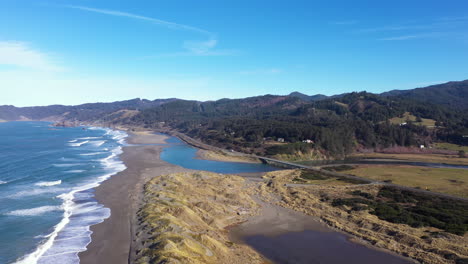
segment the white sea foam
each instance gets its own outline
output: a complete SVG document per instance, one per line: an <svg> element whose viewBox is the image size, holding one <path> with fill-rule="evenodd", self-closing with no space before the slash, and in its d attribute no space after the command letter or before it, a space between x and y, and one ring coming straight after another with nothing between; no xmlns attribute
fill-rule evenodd
<svg viewBox="0 0 468 264"><path fill-rule="evenodd" d="M85 140L94 139L98 139L102 137L83 137L81 138L77 138L80 140Z"/></svg>
<svg viewBox="0 0 468 264"><path fill-rule="evenodd" d="M64 172L68 173L81 173L86 171L84 170L69 170Z"/></svg>
<svg viewBox="0 0 468 264"><path fill-rule="evenodd" d="M12 199L16 199L20 198L33 196L40 195L48 193L59 193L64 191L67 189L62 188L52 187L50 188L38 188L21 191L15 193L11 195L6 197L7 198Z"/></svg>
<svg viewBox="0 0 468 264"><path fill-rule="evenodd" d="M58 181L49 181L39 182L34 185L38 186L46 187L49 186L59 185L63 182L60 180L56 180Z"/></svg>
<svg viewBox="0 0 468 264"><path fill-rule="evenodd" d="M78 154L81 156L91 156L104 154L107 152L93 152L91 153L86 153Z"/></svg>
<svg viewBox="0 0 468 264"><path fill-rule="evenodd" d="M95 202L78 203L79 200L90 198L92 194L85 191L99 186L102 182L118 172L126 168L122 161L118 160L118 155L122 153L122 148L119 146L112 150L110 155L100 161L108 173L99 177L94 181L88 182L81 186L75 188L70 192L57 196L63 200L62 206L64 213L61 222L56 225L53 232L47 236L45 241L32 253L18 260L16 263L23 264L38 263L36 264L67 263L79 263L78 253L86 250L86 246L91 242L91 235L90 226L100 223L110 216L110 210ZM126 134L123 132L113 136L113 139L123 144ZM101 129L99 128L89 128L92 129ZM105 130L110 133L106 128Z"/></svg>
<svg viewBox="0 0 468 264"><path fill-rule="evenodd" d="M78 141L76 139L74 140L67 141L70 143L73 143Z"/></svg>
<svg viewBox="0 0 468 264"><path fill-rule="evenodd" d="M107 129L106 135L109 135L120 144L123 145L125 144L125 138L129 135L123 131Z"/></svg>
<svg viewBox="0 0 468 264"><path fill-rule="evenodd" d="M0 180L0 184L6 184L8 182Z"/></svg>
<svg viewBox="0 0 468 264"><path fill-rule="evenodd" d="M103 140L100 140L102 141L90 141L90 145L91 144L96 147L98 147L102 145L107 141Z"/></svg>
<svg viewBox="0 0 468 264"><path fill-rule="evenodd" d="M85 141L74 143L70 143L69 146L78 147L89 142L90 141L86 140Z"/></svg>
<svg viewBox="0 0 468 264"><path fill-rule="evenodd" d="M58 206L41 206L43 207L38 207L34 208L26 209L15 210L7 213L4 215L15 216L38 216L48 212L60 210L62 208Z"/></svg>

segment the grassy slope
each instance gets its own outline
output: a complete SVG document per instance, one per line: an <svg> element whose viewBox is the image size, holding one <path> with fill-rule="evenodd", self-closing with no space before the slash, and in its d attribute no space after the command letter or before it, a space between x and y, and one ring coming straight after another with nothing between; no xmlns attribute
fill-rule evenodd
<svg viewBox="0 0 468 264"><path fill-rule="evenodd" d="M363 159L368 158L391 159L419 162L438 163L442 163L460 165L468 165L468 158L460 158L456 155L432 154L397 154L375 153L356 153L348 157L353 158L361 158Z"/></svg>
<svg viewBox="0 0 468 264"><path fill-rule="evenodd" d="M468 153L468 146L462 146L454 144L448 143L436 143L435 146L436 148L449 150L458 151L463 150Z"/></svg>
<svg viewBox="0 0 468 264"><path fill-rule="evenodd" d="M432 168L409 166L370 165L363 165L351 170L345 171L345 173L367 178L381 181L390 180L396 184L412 187L419 187L422 189L427 189L432 191L465 197L468 197L468 170L460 169L438 168Z"/></svg>
<svg viewBox="0 0 468 264"><path fill-rule="evenodd" d="M393 124L400 124L406 122L409 120L414 122L414 124L421 125L429 127L431 127L435 126L435 120L431 119L421 118L422 122L416 122L416 116L413 115L408 112L404 113L403 117L395 117L390 119L389 121Z"/></svg>

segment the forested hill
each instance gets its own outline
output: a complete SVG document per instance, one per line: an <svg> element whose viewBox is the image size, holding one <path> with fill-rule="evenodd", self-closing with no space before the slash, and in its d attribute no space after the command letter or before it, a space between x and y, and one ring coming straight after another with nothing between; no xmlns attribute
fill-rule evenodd
<svg viewBox="0 0 468 264"><path fill-rule="evenodd" d="M317 95L310 96L295 92L287 96L268 95L237 99L226 99L204 102L175 99L142 100L136 99L111 103L100 103L71 106L56 105L52 106L19 108L12 106L0 106L0 120L40 120L90 122L105 124L143 126L149 128L165 128L175 129L210 144L232 149L264 155L301 155L305 158L317 158L343 156L358 149L378 149L396 146L427 146L439 141L468 145L468 81L449 83L406 91L393 91L379 95L365 92L356 92L334 96Z"/></svg>
<svg viewBox="0 0 468 264"><path fill-rule="evenodd" d="M430 102L436 104L444 105L448 107L468 110L468 80L463 81L455 82L449 82L442 84L434 85L427 87L408 90L395 90L387 92L380 94L383 96L395 96L397 97L411 99L423 102Z"/></svg>
<svg viewBox="0 0 468 264"><path fill-rule="evenodd" d="M429 145L435 141L447 141L460 144L467 144L467 138L463 136L468 134L468 118L466 112L427 102L422 102L398 96L381 96L365 92L345 94L340 97L315 101L304 100L296 96L276 96L270 95L231 100L227 99L211 102L203 102L179 100L144 110L139 114L124 121L130 124L145 126L149 128L170 127L211 144L243 151L265 155L290 154L333 156L343 156L359 148L382 148L394 146L410 146ZM307 140L314 143L302 143Z"/></svg>
<svg viewBox="0 0 468 264"><path fill-rule="evenodd" d="M42 120L61 121L65 120L72 121L91 121L99 119L103 119L106 115L117 114L116 111L129 110L119 114L134 114L134 111L145 109L158 106L164 103L172 101L177 99L159 99L152 101L138 98L133 100L120 101L109 103L91 103L74 106L57 105L29 107L17 107L8 105L0 106L0 120L10 121L19 120Z"/></svg>

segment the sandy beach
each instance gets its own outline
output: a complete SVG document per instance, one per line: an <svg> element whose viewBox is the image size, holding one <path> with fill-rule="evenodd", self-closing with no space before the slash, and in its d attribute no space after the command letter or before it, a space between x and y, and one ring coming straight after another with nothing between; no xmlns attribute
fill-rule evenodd
<svg viewBox="0 0 468 264"><path fill-rule="evenodd" d="M153 241L167 241L157 243L167 243L182 256L188 252L184 244L211 243L205 241L216 241L210 249L210 253L197 263L206 263L207 259L218 261L219 256L229 257L223 261L231 263L242 263L248 259L252 263L266 263L262 256L271 255L273 259L284 262L281 258L300 256L302 263L324 260L315 258L321 253L307 250L297 251L303 245L314 243L318 246L342 244L350 239L320 221L320 217L311 213L304 215L305 210L296 210L288 206L279 206L280 192L264 192L268 186L265 173L245 173L234 176L191 170L162 161L159 157L168 136L146 132L131 133L127 141L131 146L125 147L121 158L127 169L113 176L96 189L96 200L111 210L111 216L102 223L91 227L93 240L88 246L86 251L79 254L81 263L122 264L145 258L141 250L156 250L149 255L155 256L161 253L148 240L147 234L155 230L147 225L154 225L164 229L158 222L167 223L168 219L179 228L170 228L154 235ZM409 263L387 251L387 257L378 256L384 253L368 245L356 248L357 244L344 243L351 256L355 255L354 251L359 248L364 256L375 256L376 260L392 257L388 263ZM261 249L269 243L285 243L291 246L279 255L274 251ZM178 246L161 234L184 237L182 244ZM203 238L206 234L209 229L211 236L200 240L185 240L189 234L199 233L199 237ZM329 245L310 239L319 236L333 240ZM248 244L245 239L258 239L260 248ZM172 195L176 189L177 195L166 200L158 196ZM339 259L327 259L328 263L341 263ZM277 171L275 175L288 174L288 171ZM153 208L142 212L138 210L147 206ZM149 197L147 193L152 188L157 188ZM163 218L160 213L150 216L156 212L161 212L169 218ZM149 222L144 222L145 216L150 218ZM303 241L291 244L290 241ZM151 180L150 187L145 186ZM183 209L179 205L187 205ZM278 237L278 242L272 239ZM186 225L179 222L186 221ZM232 252L231 256L225 252ZM331 252L327 256L335 255ZM173 201L171 206L168 201Z"/></svg>
<svg viewBox="0 0 468 264"><path fill-rule="evenodd" d="M131 251L131 247L133 224L133 218L136 214L143 184L149 179L156 176L166 174L187 171L186 169L165 162L158 159L163 146L156 146L146 145L144 146L129 146L124 148L124 152L120 157L126 165L127 169L115 175L96 188L95 197L103 205L111 210L111 216L102 223L92 226L92 241L88 246L86 251L79 254L81 263L88 264L92 264L96 263L103 264L107 263L111 264L128 263L129 255ZM167 137L162 135L153 134L146 132L131 133L126 141L130 144L164 144Z"/></svg>
<svg viewBox="0 0 468 264"><path fill-rule="evenodd" d="M159 155L164 146L148 144L165 144L166 136L149 132L136 132L130 134L127 143L135 145L123 148L123 153L120 157L126 165L127 169L113 176L96 189L96 199L111 210L111 216L102 223L92 226L92 241L88 246L86 251L79 254L81 262L85 264L106 263L112 264L127 263L133 258L132 242L135 238L133 237L136 229L136 217L138 208L140 208L143 196L143 185L149 180L157 176L182 172L190 172L190 170L160 160ZM242 237L247 235L262 234L276 234L307 229L322 229L323 225L317 222L315 218L275 205L265 203L258 199L254 199L262 208L262 213L236 228L230 238L235 242L242 243ZM251 182L257 182L264 173L245 173L239 175L247 178ZM268 227L261 230L260 226Z"/></svg>

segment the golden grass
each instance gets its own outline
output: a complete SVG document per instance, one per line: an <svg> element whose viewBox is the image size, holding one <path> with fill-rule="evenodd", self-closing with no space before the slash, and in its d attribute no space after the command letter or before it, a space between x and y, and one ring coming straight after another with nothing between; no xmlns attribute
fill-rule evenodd
<svg viewBox="0 0 468 264"><path fill-rule="evenodd" d="M135 263L141 264L152 263L191 263L195 264L208 263L228 263L232 264L251 263L262 263L262 257L247 246L235 244L230 241L226 231L227 227L246 220L247 216L255 213L258 208L257 204L250 198L249 191L243 178L235 176L224 175L202 172L204 173L183 173L166 175L153 178L145 186L145 203L138 213L140 223L137 232L137 239L141 241Z"/></svg>
<svg viewBox="0 0 468 264"><path fill-rule="evenodd" d="M396 159L400 160L420 162L435 163L442 163L458 165L468 165L468 158L459 158L458 155L433 154L397 154L375 153L355 153L357 154L350 155L349 158L369 158L392 159Z"/></svg>
<svg viewBox="0 0 468 264"><path fill-rule="evenodd" d="M346 108L350 107L348 106L350 105L341 102L335 101L333 102L336 104L342 106Z"/></svg>
<svg viewBox="0 0 468 264"><path fill-rule="evenodd" d="M436 121L432 119L429 119L421 118L421 122L416 122L416 116L415 116L408 112L403 113L403 117L395 117L390 119L389 121L393 124L399 124L407 122L408 120L414 122L414 124L421 125L429 127L431 127L435 126L435 123Z"/></svg>
<svg viewBox="0 0 468 264"><path fill-rule="evenodd" d="M441 149L456 151L458 151L462 150L468 153L468 146L464 146L448 143L436 143L435 146L436 148Z"/></svg>
<svg viewBox="0 0 468 264"><path fill-rule="evenodd" d="M343 172L349 174L380 181L391 180L392 183L400 185L425 189L436 192L449 194L464 197L468 197L468 170L462 169L440 168L433 168L410 166L380 165L362 165L350 170Z"/></svg>

